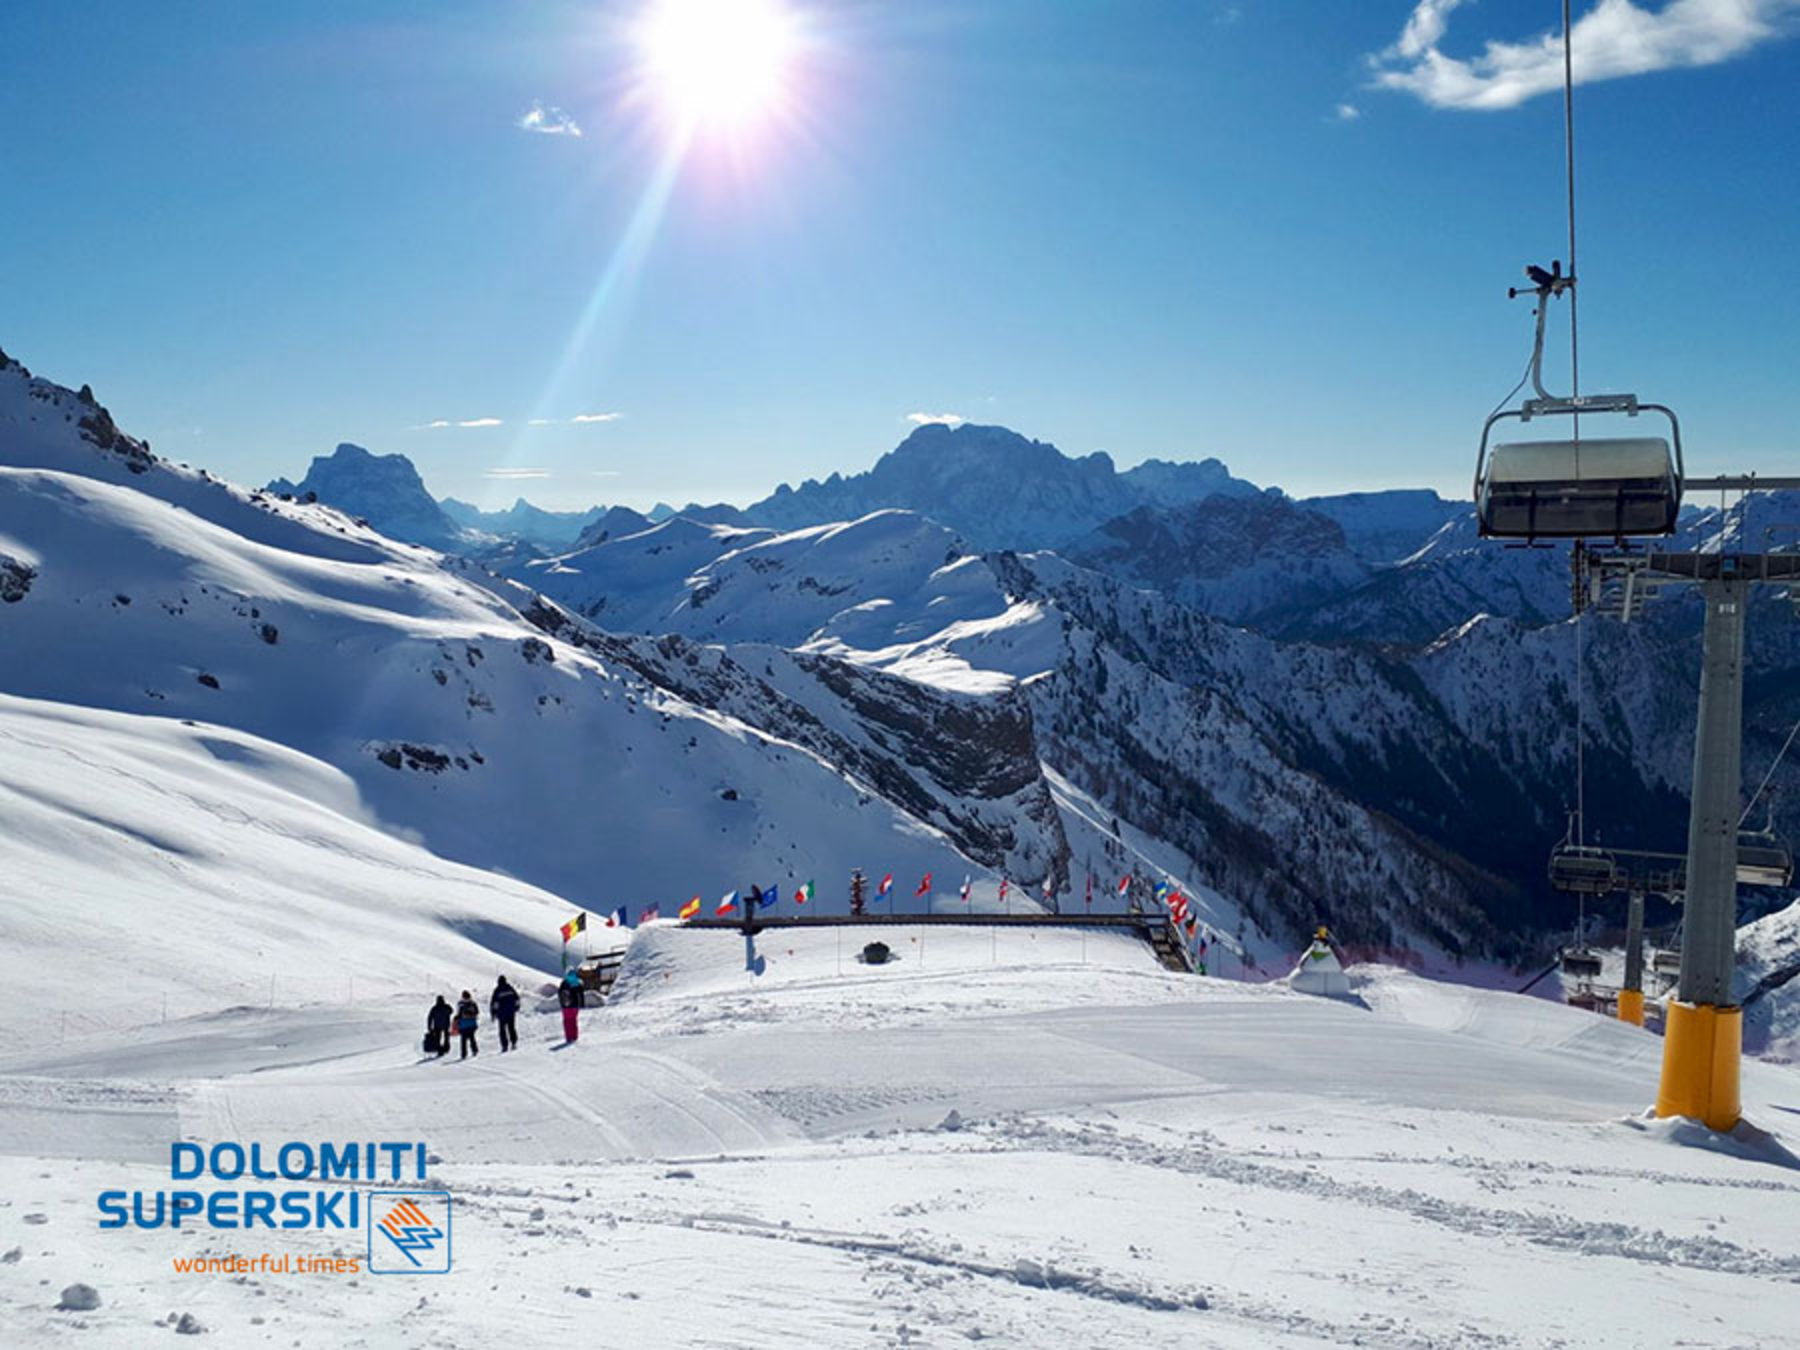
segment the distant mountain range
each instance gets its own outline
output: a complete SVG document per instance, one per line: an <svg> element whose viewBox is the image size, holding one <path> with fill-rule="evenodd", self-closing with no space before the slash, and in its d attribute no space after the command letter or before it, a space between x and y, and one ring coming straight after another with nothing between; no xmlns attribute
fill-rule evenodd
<svg viewBox="0 0 1800 1350"><path fill-rule="evenodd" d="M1463 955L1522 954L1569 916L1544 883L1543 860L1572 797L1576 687L1565 550L1505 550L1476 538L1468 506L1420 491L1294 500L1203 464L1118 473L1104 455L1076 459L998 428L923 428L865 473L781 491L745 510L577 513L586 526L567 548L477 529L432 499L408 461L347 446L314 462L304 479L246 495L201 473L176 472L119 430L92 398L25 378L14 365L0 382L0 426L19 498L0 520L0 615L30 644L96 621L87 608L115 592L155 606L112 601L105 621L131 640L114 655L46 679L29 660L0 661L0 692L73 698L126 712L221 717L343 769L386 819L453 856L572 895L599 856L558 841L583 774L648 752L634 718L691 730L656 762L686 786L721 784L770 804L732 844L732 868L752 866L758 839L792 853L815 801L880 800L882 817L855 838L929 837L941 863L1069 887L1078 871L1159 866L1216 896L1209 913L1250 944L1288 941L1319 920L1347 925L1369 943ZM1697 606L1670 596L1638 624L1588 623L1581 681L1590 827L1612 843L1679 848L1691 748ZM1751 626L1746 771L1759 776L1800 710L1800 630L1784 600L1761 599ZM1730 508L1689 511L1679 546L1716 548L1796 514L1800 501L1762 493ZM430 763L443 756L547 767L548 778L389 778L392 747ZM613 793L614 831L643 835L631 874L665 884L656 802ZM274 702L258 625L340 656L287 670ZM240 546L182 537L168 506L248 541L229 579L193 550ZM482 822L512 818L514 796L542 811L514 842L497 839ZM1796 824L1800 760L1778 772L1779 824ZM463 650L470 623L517 660L504 668ZM806 518L878 499L886 489L917 500L838 519ZM277 577L254 551L272 541L300 556ZM431 798L437 782L470 784L451 816ZM820 844L806 867L866 863ZM118 531L153 535L151 552L122 552ZM71 474L134 490L124 497L64 481ZM323 572L313 558L381 564ZM389 544L389 530L438 552Z"/></svg>

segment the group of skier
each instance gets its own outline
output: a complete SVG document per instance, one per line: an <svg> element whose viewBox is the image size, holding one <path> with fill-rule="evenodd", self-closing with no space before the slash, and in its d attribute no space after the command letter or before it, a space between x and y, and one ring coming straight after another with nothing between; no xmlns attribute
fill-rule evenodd
<svg viewBox="0 0 1800 1350"><path fill-rule="evenodd" d="M480 1054L477 1036L480 1023L480 1007L470 990L465 989L454 1006L441 993L428 1012L423 1046L425 1053L441 1058L449 1052L451 1032L455 1030L460 1042L459 1060ZM500 976L489 1000L489 1014L498 1027L501 1053L518 1047L516 1023L521 997L505 976ZM565 1044L578 1039L578 1016L584 1001L584 986L577 971L568 971L557 986L558 1003L561 1008Z"/></svg>

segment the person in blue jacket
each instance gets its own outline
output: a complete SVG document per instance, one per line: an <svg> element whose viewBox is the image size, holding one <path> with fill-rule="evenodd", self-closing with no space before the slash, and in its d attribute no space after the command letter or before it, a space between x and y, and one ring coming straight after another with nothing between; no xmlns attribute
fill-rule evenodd
<svg viewBox="0 0 1800 1350"><path fill-rule="evenodd" d="M460 1060L479 1053L476 1035L479 1023L479 1006L469 990L464 990L456 1007L455 1023L460 1039Z"/></svg>
<svg viewBox="0 0 1800 1350"><path fill-rule="evenodd" d="M501 1053L517 1046L517 1036L515 1020L520 1003L520 996L504 976L500 976L490 999L490 1015L497 1022Z"/></svg>

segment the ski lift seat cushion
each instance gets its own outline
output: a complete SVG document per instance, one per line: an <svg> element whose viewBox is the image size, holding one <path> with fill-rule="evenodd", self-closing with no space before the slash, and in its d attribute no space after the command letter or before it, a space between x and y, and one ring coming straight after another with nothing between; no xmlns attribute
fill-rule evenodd
<svg viewBox="0 0 1800 1350"><path fill-rule="evenodd" d="M1526 483L1588 483L1626 481L1662 481L1674 478L1674 460L1668 440L1656 437L1516 442L1493 446L1487 476L1490 483L1514 486Z"/></svg>

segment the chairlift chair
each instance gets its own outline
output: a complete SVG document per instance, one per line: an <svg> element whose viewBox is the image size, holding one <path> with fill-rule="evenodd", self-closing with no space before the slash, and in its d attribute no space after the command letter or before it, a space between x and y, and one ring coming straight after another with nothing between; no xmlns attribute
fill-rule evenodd
<svg viewBox="0 0 1800 1350"><path fill-rule="evenodd" d="M1679 424L1674 413L1664 405L1640 401L1634 393L1559 397L1550 395L1542 385L1541 370L1547 301L1574 286L1574 276L1563 277L1559 261L1550 272L1535 267L1526 269L1536 285L1531 291L1511 290L1509 294L1537 294L1535 342L1529 373L1537 395L1515 409L1497 409L1483 424L1474 488L1480 534L1489 538L1536 540L1603 536L1618 539L1669 535L1676 529L1684 470ZM1658 414L1669 423L1670 436L1583 437L1581 418L1620 415L1634 419L1645 412ZM1571 438L1493 443L1496 428L1511 420L1523 424L1552 415L1572 418Z"/></svg>
<svg viewBox="0 0 1800 1350"><path fill-rule="evenodd" d="M1792 883L1794 872L1791 850L1771 833L1760 831L1740 831L1737 848L1737 880L1742 884L1763 886L1786 887Z"/></svg>
<svg viewBox="0 0 1800 1350"><path fill-rule="evenodd" d="M1561 974L1583 981L1592 981L1601 975L1603 967L1602 959L1598 953L1585 948L1581 949L1564 950L1560 958Z"/></svg>
<svg viewBox="0 0 1800 1350"><path fill-rule="evenodd" d="M1653 951L1650 962L1652 971L1661 976L1678 977L1681 969L1681 954L1679 949L1660 949Z"/></svg>
<svg viewBox="0 0 1800 1350"><path fill-rule="evenodd" d="M1553 850L1549 865L1549 878L1554 889L1568 893L1602 895L1619 889L1617 862L1608 851L1601 848L1562 843Z"/></svg>

